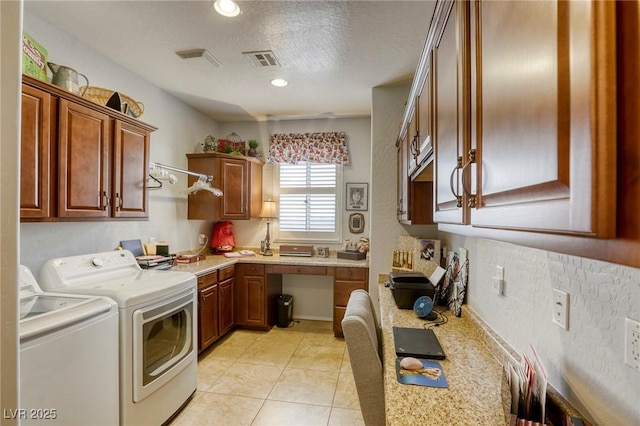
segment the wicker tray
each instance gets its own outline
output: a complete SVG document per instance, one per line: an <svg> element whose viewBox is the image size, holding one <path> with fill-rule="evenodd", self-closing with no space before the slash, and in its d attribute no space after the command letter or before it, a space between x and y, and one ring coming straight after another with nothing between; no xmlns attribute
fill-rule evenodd
<svg viewBox="0 0 640 426"><path fill-rule="evenodd" d="M100 105L105 106L115 91L93 86L88 86L82 97L87 99ZM120 91L119 94L123 104L123 110L122 112L134 118L140 118L144 112L144 103L136 101Z"/></svg>

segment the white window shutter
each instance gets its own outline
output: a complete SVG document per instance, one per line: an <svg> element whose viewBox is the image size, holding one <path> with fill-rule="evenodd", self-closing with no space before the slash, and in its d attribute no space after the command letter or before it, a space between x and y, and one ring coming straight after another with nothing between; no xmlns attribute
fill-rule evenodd
<svg viewBox="0 0 640 426"><path fill-rule="evenodd" d="M339 189L338 166L329 164L301 163L295 165L285 164L279 164L279 186L280 190L279 211L279 224L280 236L285 239L300 241L338 241L339 236L337 223L338 211L338 193Z"/></svg>

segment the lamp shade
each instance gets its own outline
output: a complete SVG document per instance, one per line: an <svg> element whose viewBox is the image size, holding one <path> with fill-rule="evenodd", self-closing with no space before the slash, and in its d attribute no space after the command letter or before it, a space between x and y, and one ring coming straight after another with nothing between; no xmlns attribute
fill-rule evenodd
<svg viewBox="0 0 640 426"><path fill-rule="evenodd" d="M276 202L274 201L269 200L267 201L263 201L262 208L259 217L262 218L278 218Z"/></svg>

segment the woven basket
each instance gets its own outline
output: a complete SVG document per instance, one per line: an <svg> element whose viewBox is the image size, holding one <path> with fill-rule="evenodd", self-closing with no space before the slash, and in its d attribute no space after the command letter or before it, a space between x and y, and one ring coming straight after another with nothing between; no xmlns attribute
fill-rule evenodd
<svg viewBox="0 0 640 426"><path fill-rule="evenodd" d="M88 86L82 97L87 99L100 105L105 106L115 91L93 86ZM123 103L127 105L126 110L120 111L134 118L140 118L144 112L144 103L136 101L125 94L118 92Z"/></svg>

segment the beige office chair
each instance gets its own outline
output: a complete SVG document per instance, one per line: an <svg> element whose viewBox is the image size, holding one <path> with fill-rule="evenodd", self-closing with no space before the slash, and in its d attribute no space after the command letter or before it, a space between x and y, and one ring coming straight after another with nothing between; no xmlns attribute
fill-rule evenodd
<svg viewBox="0 0 640 426"><path fill-rule="evenodd" d="M346 308L346 312L341 324L348 351L353 374L357 390L358 397L365 424L369 426L382 426L386 425L385 414L385 406L383 376L383 367L381 357L381 330L377 320L370 294L363 290L354 290L351 294Z"/></svg>

